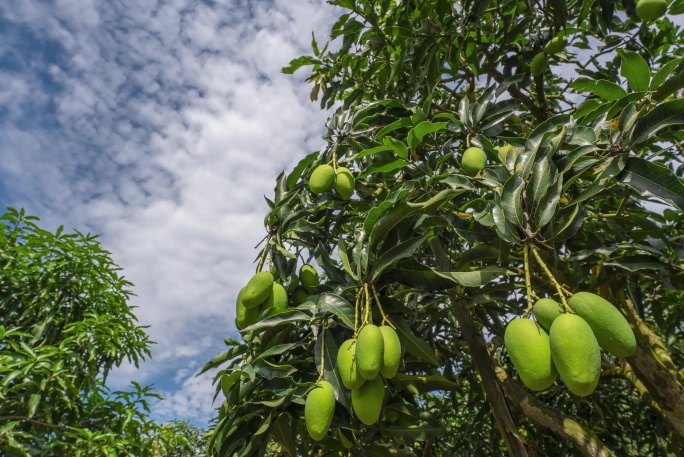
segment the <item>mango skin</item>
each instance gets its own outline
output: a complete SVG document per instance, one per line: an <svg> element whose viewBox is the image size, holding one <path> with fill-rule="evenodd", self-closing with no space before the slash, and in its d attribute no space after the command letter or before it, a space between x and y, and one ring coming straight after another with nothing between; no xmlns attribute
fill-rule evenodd
<svg viewBox="0 0 684 457"><path fill-rule="evenodd" d="M601 368L601 358L599 345L589 324L578 315L566 313L555 319L551 327L549 338L553 362L559 374L570 391L574 394L580 396L586 396L591 394L598 384Z"/></svg>
<svg viewBox="0 0 684 457"><path fill-rule="evenodd" d="M384 383L381 376L378 376L373 379L366 382L359 388L351 391L352 406L355 414L361 422L367 425L374 425L379 419L382 407L384 396Z"/></svg>
<svg viewBox="0 0 684 457"><path fill-rule="evenodd" d="M624 316L610 302L595 294L587 292L578 292L572 296L568 302L569 306L574 309L575 313L584 319L592 329L600 347L616 356L627 357L634 355L636 348L636 340L633 332Z"/></svg>
<svg viewBox="0 0 684 457"><path fill-rule="evenodd" d="M544 47L544 53L548 55L552 55L556 54L561 51L566 47L568 42L567 38L564 34L560 34L555 36L555 37L548 41Z"/></svg>
<svg viewBox="0 0 684 457"><path fill-rule="evenodd" d="M383 344L384 348L383 357L383 363L380 372L386 379L391 379L395 377L398 371L401 360L401 344L398 336L395 330L389 326L384 325L379 327L383 337Z"/></svg>
<svg viewBox="0 0 684 457"><path fill-rule="evenodd" d="M245 308L242 302L242 298L244 289L243 287L238 294L236 302L236 327L241 330L257 322L259 316L261 311L259 307L251 308L249 309Z"/></svg>
<svg viewBox="0 0 684 457"><path fill-rule="evenodd" d="M311 175L309 182L309 188L312 193L316 194L320 194L330 188L335 177L335 172L332 166L325 164L317 167Z"/></svg>
<svg viewBox="0 0 684 457"><path fill-rule="evenodd" d="M305 421L307 430L312 439L319 441L323 439L327 434L331 425L335 409L335 396L333 387L329 382L322 380L309 392L305 401Z"/></svg>
<svg viewBox="0 0 684 457"><path fill-rule="evenodd" d="M534 57L530 64L530 71L533 76L537 76L541 75L548 64L548 56L544 52L540 52Z"/></svg>
<svg viewBox="0 0 684 457"><path fill-rule="evenodd" d="M300 305L298 304L303 304L308 299L308 295L307 291L303 288L301 287L297 287L297 288L293 294L292 293L292 298L295 304Z"/></svg>
<svg viewBox="0 0 684 457"><path fill-rule="evenodd" d="M271 273L267 271L263 271L258 273L252 277L244 288L243 297L243 305L248 309L256 307L263 303L268 298L271 293L274 279Z"/></svg>
<svg viewBox="0 0 684 457"><path fill-rule="evenodd" d="M378 327L372 324L369 324L362 328L357 337L356 350L356 363L357 369L360 375L367 380L373 380L378 374L383 364L384 356L384 338L382 333Z"/></svg>
<svg viewBox="0 0 684 457"><path fill-rule="evenodd" d="M263 304L263 309L273 308L279 311L284 309L288 307L288 297L286 289L282 285L278 283L274 283L272 286L272 290L269 296Z"/></svg>
<svg viewBox="0 0 684 457"><path fill-rule="evenodd" d="M337 358L337 366L340 377L344 386L350 390L358 389L365 382L365 378L361 377L358 373L355 360L356 354L356 350L355 341L352 339L348 339L339 346Z"/></svg>
<svg viewBox="0 0 684 457"><path fill-rule="evenodd" d="M344 199L348 199L352 196L354 192L355 182L354 176L348 168L338 167L335 174L334 183L335 189L340 196Z"/></svg>
<svg viewBox="0 0 684 457"><path fill-rule="evenodd" d="M486 166L487 156L485 152L481 149L476 147L472 147L465 150L461 160L461 165L464 172L465 173L470 176L476 176Z"/></svg>
<svg viewBox="0 0 684 457"><path fill-rule="evenodd" d="M558 373L553 363L548 335L542 328L538 328L534 321L524 318L515 318L507 325L504 336L505 347L524 385L530 389L536 391L544 390L550 387L556 380Z"/></svg>
<svg viewBox="0 0 684 457"><path fill-rule="evenodd" d="M643 20L648 20L657 19L663 16L667 9L667 2L664 0L639 0L636 5L636 12L638 17Z"/></svg>
<svg viewBox="0 0 684 457"><path fill-rule="evenodd" d="M561 306L554 300L548 298L544 298L537 301L533 307L533 311L536 319L540 326L548 333L554 320L563 313Z"/></svg>
<svg viewBox="0 0 684 457"><path fill-rule="evenodd" d="M315 268L311 265L305 264L300 269L299 274L299 278L302 285L309 293L316 288L320 283L319 275Z"/></svg>

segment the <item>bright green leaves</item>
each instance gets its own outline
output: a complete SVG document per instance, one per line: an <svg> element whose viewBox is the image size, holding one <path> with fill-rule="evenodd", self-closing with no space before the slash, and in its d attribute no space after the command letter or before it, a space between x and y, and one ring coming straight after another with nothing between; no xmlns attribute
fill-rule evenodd
<svg viewBox="0 0 684 457"><path fill-rule="evenodd" d="M626 78L632 91L637 92L641 92L647 90L650 84L650 70L648 65L644 59L637 53L619 49L618 52L622 60L620 71L621 76Z"/></svg>

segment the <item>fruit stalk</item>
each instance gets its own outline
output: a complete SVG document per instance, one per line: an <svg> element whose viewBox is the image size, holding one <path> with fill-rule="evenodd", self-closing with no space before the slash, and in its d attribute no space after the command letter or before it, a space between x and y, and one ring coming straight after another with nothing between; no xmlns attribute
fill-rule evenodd
<svg viewBox="0 0 684 457"><path fill-rule="evenodd" d="M262 271L263 265L264 265L267 252L271 250L269 249L270 243L271 235L269 234L266 238L266 242L262 251L256 272L258 273Z"/></svg>
<svg viewBox="0 0 684 457"><path fill-rule="evenodd" d="M392 328L396 328L391 322L384 312L376 289L374 285L371 285L372 289L373 295L378 306L382 319L381 325L385 325L386 321Z"/></svg>
<svg viewBox="0 0 684 457"><path fill-rule="evenodd" d="M561 285L557 281L547 266L543 261L536 248L532 247L532 252L535 258L545 273L556 289L564 309L568 312L572 312L572 310L569 306L566 300L564 291Z"/></svg>

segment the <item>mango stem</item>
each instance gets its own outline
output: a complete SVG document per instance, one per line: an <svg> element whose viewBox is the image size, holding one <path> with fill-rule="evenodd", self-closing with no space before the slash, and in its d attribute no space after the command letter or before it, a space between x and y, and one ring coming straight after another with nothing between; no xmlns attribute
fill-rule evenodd
<svg viewBox="0 0 684 457"><path fill-rule="evenodd" d="M535 258L544 271L546 275L552 283L556 289L559 297L566 312L573 313L573 310L569 306L566 300L564 292L561 286L557 281L547 266L543 261L538 253L536 248L532 246L532 252Z"/></svg>
<svg viewBox="0 0 684 457"><path fill-rule="evenodd" d="M372 286L373 295L377 304L382 317L382 320L381 325L384 325L386 321L393 329L397 329L396 328L392 323L384 312L376 289L374 283Z"/></svg>

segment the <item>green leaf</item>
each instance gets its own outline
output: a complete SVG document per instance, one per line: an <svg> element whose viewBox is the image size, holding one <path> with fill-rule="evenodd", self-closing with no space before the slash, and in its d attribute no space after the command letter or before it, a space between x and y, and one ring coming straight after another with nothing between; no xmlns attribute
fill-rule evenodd
<svg viewBox="0 0 684 457"><path fill-rule="evenodd" d="M643 195L648 196L654 196L667 201L678 207L680 210L684 211L684 185L680 179L667 167L661 164L634 157L629 157L621 174L616 178L620 181L633 187Z"/></svg>
<svg viewBox="0 0 684 457"><path fill-rule="evenodd" d="M525 182L517 172L507 180L503 188L501 198L502 209L503 209L506 220L519 227L523 227L522 193L524 189Z"/></svg>
<svg viewBox="0 0 684 457"><path fill-rule="evenodd" d="M487 283L499 276L509 272L505 269L493 266L489 266L479 270L464 272L440 272L418 262L413 260L408 260L397 265L395 269L387 273L387 277L406 285L413 287L434 291L452 288L458 285L466 287L477 287Z"/></svg>
<svg viewBox="0 0 684 457"><path fill-rule="evenodd" d="M348 328L354 329L354 309L348 301L337 295L330 293L324 293L319 296L316 302L316 306L320 312L328 312L333 314L338 317L340 322Z"/></svg>
<svg viewBox="0 0 684 457"><path fill-rule="evenodd" d="M397 156L403 159L408 159L408 151L406 146L404 143L389 136L383 137L383 142L386 148L393 151Z"/></svg>
<svg viewBox="0 0 684 457"><path fill-rule="evenodd" d="M290 457L296 457L297 453L293 430L290 425L290 420L288 414L282 413L274 422L271 431L274 439Z"/></svg>
<svg viewBox="0 0 684 457"><path fill-rule="evenodd" d="M627 256L611 259L602 263L605 265L613 266L632 272L643 270L663 270L667 267L661 260L654 256L641 254L643 255L637 255Z"/></svg>
<svg viewBox="0 0 684 457"><path fill-rule="evenodd" d="M298 310L289 309L271 316L243 329L240 332L244 334L253 331L285 324L296 322L308 322L312 317Z"/></svg>
<svg viewBox="0 0 684 457"><path fill-rule="evenodd" d="M41 397L39 393L34 393L29 396L28 407L28 417L32 417L35 415L36 411L41 399Z"/></svg>
<svg viewBox="0 0 684 457"><path fill-rule="evenodd" d="M392 321L395 325L395 329L401 341L402 348L412 355L433 365L439 367L441 364L433 348L426 342L415 335L406 321L402 318L393 317Z"/></svg>
<svg viewBox="0 0 684 457"><path fill-rule="evenodd" d="M650 84L650 90L657 90L667 79L671 75L675 69L684 59L684 58L676 58L668 62L659 69L653 77Z"/></svg>
<svg viewBox="0 0 684 457"><path fill-rule="evenodd" d="M296 165L292 172L288 175L287 180L287 189L290 190L294 187L300 178L304 170L316 160L319 156L319 152L314 152L309 154Z"/></svg>
<svg viewBox="0 0 684 457"><path fill-rule="evenodd" d="M354 158L356 160L376 153L383 152L391 150L391 148L387 146L383 145L384 146L378 146L368 149L366 149L358 153Z"/></svg>
<svg viewBox="0 0 684 457"><path fill-rule="evenodd" d="M428 236L427 234L422 236L412 238L397 245L389 249L380 256L374 264L371 274L372 281L375 281L380 274L386 269L398 261L398 260L412 256L416 249L421 246Z"/></svg>
<svg viewBox="0 0 684 457"><path fill-rule="evenodd" d="M393 228L406 218L418 213L425 214L430 214L438 210L441 206L452 198L464 191L461 190L448 189L438 193L438 194L426 201L414 203L409 202L400 204L395 207L382 216L377 221L372 227L369 238L369 244L371 249L375 248L387 235L390 231Z"/></svg>
<svg viewBox="0 0 684 457"><path fill-rule="evenodd" d="M260 354L251 362L254 363L257 361L274 355L278 355L289 351L304 344L300 342L298 343L289 343L277 345L270 348Z"/></svg>
<svg viewBox="0 0 684 457"><path fill-rule="evenodd" d="M361 172L358 176L362 178L376 173L390 173L405 167L408 163L403 159L396 159L392 158L376 162Z"/></svg>
<svg viewBox="0 0 684 457"><path fill-rule="evenodd" d="M622 60L620 71L621 76L626 78L632 91L637 92L648 90L650 83L650 70L646 61L638 54L634 52L618 49L617 52L620 56Z"/></svg>
<svg viewBox="0 0 684 457"><path fill-rule="evenodd" d="M658 89L655 93L652 98L657 101L661 101L665 99L672 94L684 87L684 70L682 70L677 73L665 81Z"/></svg>
<svg viewBox="0 0 684 457"><path fill-rule="evenodd" d="M532 175L530 181L526 187L527 201L531 209L532 208L536 207L543 196L546 195L548 189L552 182L555 182L557 178L557 171L555 167L547 157L534 164Z"/></svg>
<svg viewBox="0 0 684 457"><path fill-rule="evenodd" d="M293 74L295 71L304 66L312 65L318 61L314 57L308 56L302 56L292 60L289 64L282 68L282 73L287 74Z"/></svg>
<svg viewBox="0 0 684 457"><path fill-rule="evenodd" d="M387 134L400 128L408 128L413 126L413 121L409 118L402 118L384 127L376 134L375 139L378 140L382 139Z"/></svg>
<svg viewBox="0 0 684 457"><path fill-rule="evenodd" d="M394 436L399 436L412 441L425 441L432 438L436 438L442 436L447 432L446 428L438 425L434 425L426 423L424 423L417 425L394 425L386 426L385 429Z"/></svg>
<svg viewBox="0 0 684 457"><path fill-rule="evenodd" d="M609 159L602 164L598 177L594 179L593 183L579 195L571 200L568 204L568 206L576 204L585 201L607 188L613 184L612 178L616 177L621 172L625 165L626 159L623 154Z"/></svg>
<svg viewBox="0 0 684 457"><path fill-rule="evenodd" d="M538 205L534 208L533 215L534 226L539 230L551 221L557 210L562 190L562 175L558 175L556 180L549 187L546 193L539 201Z"/></svg>
<svg viewBox="0 0 684 457"><path fill-rule="evenodd" d="M648 140L659 130L667 126L684 123L684 100L679 99L663 103L657 106L651 111L639 119L634 129L633 136L637 139L633 142L637 144Z"/></svg>
<svg viewBox="0 0 684 457"><path fill-rule="evenodd" d="M605 100L610 101L619 99L627 95L627 93L623 88L616 84L606 80L597 80L586 78L578 78L570 84L570 88L580 92L590 92L599 97Z"/></svg>
<svg viewBox="0 0 684 457"><path fill-rule="evenodd" d="M579 204L574 206L564 209L559 212L560 221L555 223L552 231L546 234L546 240L551 241L564 241L574 236L581 226L584 220L585 213Z"/></svg>
<svg viewBox="0 0 684 457"><path fill-rule="evenodd" d="M412 130L415 136L419 142L428 134L446 130L447 123L443 122L435 123L428 121L424 121L419 124L415 126Z"/></svg>
<svg viewBox="0 0 684 457"><path fill-rule="evenodd" d="M420 376L418 375L409 375L398 373L395 378L398 383L401 384L403 388L414 394L420 394L435 391L445 391L458 390L461 386L455 382L448 379L442 375L437 374Z"/></svg>

